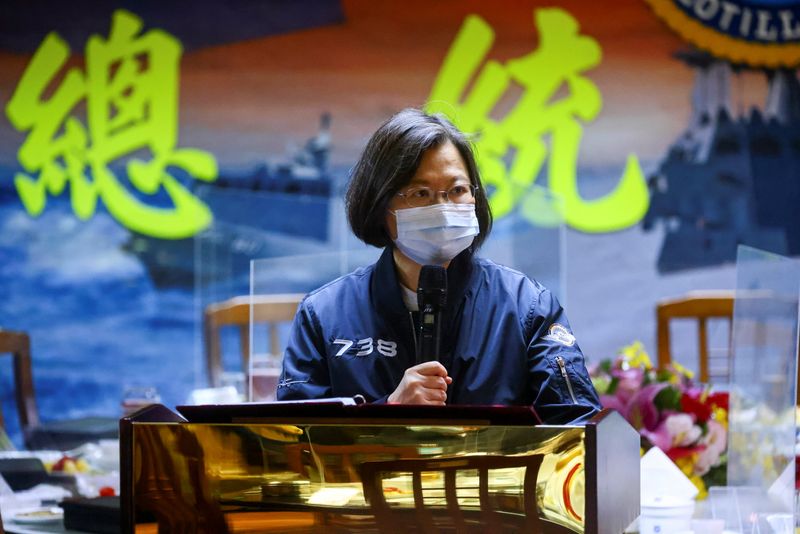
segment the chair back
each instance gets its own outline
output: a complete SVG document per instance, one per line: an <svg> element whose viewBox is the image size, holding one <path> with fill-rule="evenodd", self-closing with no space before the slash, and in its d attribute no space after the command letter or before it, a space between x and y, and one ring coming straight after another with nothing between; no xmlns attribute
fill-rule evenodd
<svg viewBox="0 0 800 534"><path fill-rule="evenodd" d="M427 534L439 532L474 532L476 525L485 525L487 532L546 532L554 534L565 534L571 530L552 523L544 524L540 518L537 500L537 478L544 456L539 454L519 456L490 456L390 460L386 461L365 461L359 465L364 496L372 511L381 532L421 532ZM490 493L491 471L524 468L523 495L513 494L505 502ZM390 505L385 497L384 478L408 475L412 483L413 507ZM422 478L433 475L444 483L426 487ZM477 480L459 484L459 473L477 475ZM480 506L462 507L466 497L477 502ZM514 509L516 513L507 513L506 506ZM522 501L511 504L515 497Z"/></svg>
<svg viewBox="0 0 800 534"><path fill-rule="evenodd" d="M0 354L11 354L12 362L15 398L20 427L24 430L39 425L39 417L34 392L31 365L30 339L27 333L0 329ZM0 427L5 428L1 409L0 411Z"/></svg>
<svg viewBox="0 0 800 534"><path fill-rule="evenodd" d="M254 329L260 325L265 325L269 335L269 354L279 355L282 350L278 334L278 325L283 322L292 322L299 305L305 294L277 294L252 297L248 296L235 297L225 301L209 305L204 311L204 341L209 384L213 387L220 387L223 370L222 355L221 328L228 326L238 327L242 365L246 373L250 366L250 325L252 304Z"/></svg>
<svg viewBox="0 0 800 534"><path fill-rule="evenodd" d="M698 331L699 380L704 383L708 383L711 373L709 363L708 319L721 319L727 321L729 327L728 360L730 364L730 356L734 299L734 291L693 292L681 297L661 301L657 305L657 341L658 367L663 369L672 362L670 325L671 321L677 319L693 319L697 321ZM722 376L715 373L714 376Z"/></svg>

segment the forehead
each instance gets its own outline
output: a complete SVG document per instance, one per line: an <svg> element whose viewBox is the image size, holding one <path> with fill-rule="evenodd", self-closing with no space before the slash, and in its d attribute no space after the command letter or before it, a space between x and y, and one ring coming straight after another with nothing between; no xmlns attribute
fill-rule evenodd
<svg viewBox="0 0 800 534"><path fill-rule="evenodd" d="M460 153L454 144L449 140L439 145L431 148L424 153L419 166L410 183L414 185L434 185L443 187L459 181L470 181L469 174L465 163Z"/></svg>

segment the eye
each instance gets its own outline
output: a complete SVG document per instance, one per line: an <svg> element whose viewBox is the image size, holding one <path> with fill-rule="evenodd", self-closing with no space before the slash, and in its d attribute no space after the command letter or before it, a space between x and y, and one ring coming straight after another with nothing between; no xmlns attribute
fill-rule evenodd
<svg viewBox="0 0 800 534"><path fill-rule="evenodd" d="M418 199L425 199L429 198L431 194L429 189L425 188L417 188L408 191L407 194L408 197Z"/></svg>
<svg viewBox="0 0 800 534"><path fill-rule="evenodd" d="M469 194L470 190L469 186L464 184L458 184L450 189L449 194L453 196L463 196Z"/></svg>

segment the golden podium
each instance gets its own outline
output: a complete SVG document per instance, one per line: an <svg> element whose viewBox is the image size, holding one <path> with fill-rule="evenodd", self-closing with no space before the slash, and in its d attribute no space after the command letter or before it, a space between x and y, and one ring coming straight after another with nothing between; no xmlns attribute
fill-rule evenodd
<svg viewBox="0 0 800 534"><path fill-rule="evenodd" d="M120 421L122 532L282 532L382 532L423 533L446 532L620 533L639 515L639 436L618 413L604 411L583 425L541 425L533 409L523 407L351 405L338 401L177 407L181 415L156 404Z"/></svg>

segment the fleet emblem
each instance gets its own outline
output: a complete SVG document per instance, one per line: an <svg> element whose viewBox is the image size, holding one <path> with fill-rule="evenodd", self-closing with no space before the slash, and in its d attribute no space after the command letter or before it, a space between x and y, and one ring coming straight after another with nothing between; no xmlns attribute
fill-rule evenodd
<svg viewBox="0 0 800 534"><path fill-rule="evenodd" d="M657 15L674 31L688 41L720 58L755 67L792 67L800 64L800 0L645 0Z"/></svg>

